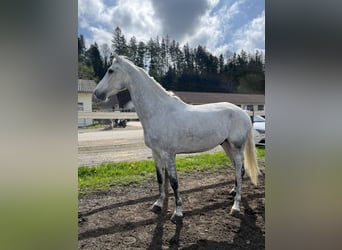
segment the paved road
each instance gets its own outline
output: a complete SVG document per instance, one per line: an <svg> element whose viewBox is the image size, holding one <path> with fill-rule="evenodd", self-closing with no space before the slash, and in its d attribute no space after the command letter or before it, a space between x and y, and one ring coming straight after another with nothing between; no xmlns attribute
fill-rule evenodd
<svg viewBox="0 0 342 250"><path fill-rule="evenodd" d="M152 159L152 153L150 149L144 145L143 132L140 122L129 122L127 128L116 128L111 130L97 129L79 129L78 134L78 166L89 166L96 165L107 162L134 161L148 159ZM219 146L211 151L223 150Z"/></svg>
<svg viewBox="0 0 342 250"><path fill-rule="evenodd" d="M152 154L150 149L145 146L143 138L143 131L139 122L129 122L127 128L116 128L111 130L97 129L79 129L78 134L78 166L86 165L89 166L99 164L103 162L111 162L130 161L141 160L151 158Z"/></svg>

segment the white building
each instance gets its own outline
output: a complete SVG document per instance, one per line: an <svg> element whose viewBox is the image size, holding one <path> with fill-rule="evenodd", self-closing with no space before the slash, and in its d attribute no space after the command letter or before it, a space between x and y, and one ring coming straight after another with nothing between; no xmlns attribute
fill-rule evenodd
<svg viewBox="0 0 342 250"><path fill-rule="evenodd" d="M175 95L179 97L185 102L191 104L202 104L220 102L229 102L234 104L246 110L254 111L258 111L265 110L265 95L257 94L246 94L224 93L218 93L198 92L194 92L174 91Z"/></svg>
<svg viewBox="0 0 342 250"><path fill-rule="evenodd" d="M93 92L96 87L96 85L95 81L91 80L78 79L78 111L92 112L92 98ZM82 119L78 119L78 127L82 127L90 125L93 123L93 119L89 119L81 118Z"/></svg>

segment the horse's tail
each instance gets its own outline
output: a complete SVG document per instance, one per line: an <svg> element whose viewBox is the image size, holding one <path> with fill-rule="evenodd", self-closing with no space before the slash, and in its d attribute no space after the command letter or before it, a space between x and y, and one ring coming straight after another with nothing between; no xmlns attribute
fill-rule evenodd
<svg viewBox="0 0 342 250"><path fill-rule="evenodd" d="M254 130L250 129L245 146L244 153L244 157L245 165L247 172L250 177L251 181L254 185L257 185L257 179L259 172L259 168L257 163L256 158L255 146L253 136L253 131Z"/></svg>

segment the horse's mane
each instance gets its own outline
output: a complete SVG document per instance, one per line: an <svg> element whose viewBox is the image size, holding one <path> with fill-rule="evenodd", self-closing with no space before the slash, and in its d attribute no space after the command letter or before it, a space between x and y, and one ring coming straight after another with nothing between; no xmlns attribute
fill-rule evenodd
<svg viewBox="0 0 342 250"><path fill-rule="evenodd" d="M145 78L146 78L153 82L160 92L164 93L169 96L176 98L180 100L181 99L172 92L173 91L168 91L159 83L152 77L142 68L136 65L126 56L120 56L123 60L124 61L129 64L133 67L135 68L143 74Z"/></svg>

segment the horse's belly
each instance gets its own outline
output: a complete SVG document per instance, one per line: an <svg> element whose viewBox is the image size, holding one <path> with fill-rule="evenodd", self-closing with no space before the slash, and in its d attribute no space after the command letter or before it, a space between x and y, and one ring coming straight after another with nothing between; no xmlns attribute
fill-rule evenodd
<svg viewBox="0 0 342 250"><path fill-rule="evenodd" d="M189 130L177 138L178 139L176 143L174 144L176 153L190 153L201 152L209 150L223 143L226 138L225 135L210 131L200 133L196 133L196 131L191 131L191 129L189 129Z"/></svg>
<svg viewBox="0 0 342 250"><path fill-rule="evenodd" d="M212 149L219 145L219 144L208 146L210 145L202 146L204 145L200 145L196 144L198 145L194 145L191 147L186 147L182 146L177 148L175 152L175 153L179 154L186 153L193 153L204 152Z"/></svg>

